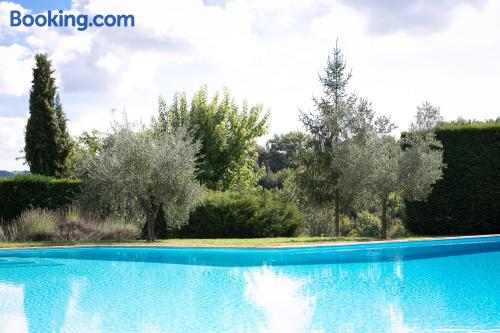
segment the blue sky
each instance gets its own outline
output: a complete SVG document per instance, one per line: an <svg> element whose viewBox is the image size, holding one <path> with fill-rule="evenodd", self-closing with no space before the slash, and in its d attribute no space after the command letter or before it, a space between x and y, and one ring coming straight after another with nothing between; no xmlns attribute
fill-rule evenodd
<svg viewBox="0 0 500 333"><path fill-rule="evenodd" d="M167 1L147 0L16 0L8 1L0 0L0 169L16 170L27 168L17 158L24 144L23 133L28 114L28 99L34 53L46 52L52 60L64 108L69 119L69 128L72 136L93 128L106 131L115 113L110 110L126 111L129 118L147 123L157 109L157 97L162 94L169 100L176 90L191 94L202 85L207 84L211 92L228 87L240 102L245 98L251 103L262 103L271 113L270 133L280 133L301 128L298 118L299 111L312 108L311 97L322 92L317 78L338 38L353 74L350 88L372 101L376 113L389 115L402 131L409 125L418 105L425 100L439 106L446 119L465 118L486 119L500 116L496 100L500 77L500 0L379 0L171 0ZM82 32L69 28L14 28L9 26L8 16L11 9L34 13L62 9L68 12L90 14L134 14L137 22L134 28L95 28Z"/></svg>
<svg viewBox="0 0 500 333"><path fill-rule="evenodd" d="M35 0L19 0L13 2L19 4L23 7L31 10L34 12L41 12L50 9L69 9L71 6L71 0L49 0L45 1Z"/></svg>

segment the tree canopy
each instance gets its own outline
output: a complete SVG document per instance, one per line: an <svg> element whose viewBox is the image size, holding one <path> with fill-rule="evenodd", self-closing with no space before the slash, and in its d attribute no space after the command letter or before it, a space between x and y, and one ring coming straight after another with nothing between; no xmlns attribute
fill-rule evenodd
<svg viewBox="0 0 500 333"><path fill-rule="evenodd" d="M297 156L301 150L305 147L308 137L305 133L298 131L294 131L283 134L275 134L272 138L268 140L264 147L261 147L259 154L259 165L265 166L267 170L275 173L283 169L296 169L299 165L299 161L297 160Z"/></svg>
<svg viewBox="0 0 500 333"><path fill-rule="evenodd" d="M29 101L29 117L26 128L24 154L25 152L25 159L29 166L32 173L50 176L62 177L67 175L66 160L70 152L72 143L67 130L66 119L55 83L51 63L45 54L35 54L36 65L33 69L33 78Z"/></svg>
<svg viewBox="0 0 500 333"><path fill-rule="evenodd" d="M152 128L155 133L167 133L183 127L190 133L195 141L200 143L200 149L197 155L199 169L197 177L201 183L211 189L222 190L237 189L255 185L263 174L263 170L259 170L257 165L258 153L256 139L267 132L268 113L264 113L262 105L250 106L245 102L239 107L226 88L222 94L217 93L209 100L207 87L202 87L193 97L191 103L188 103L185 93L176 93L170 106L161 96L159 102L159 112L157 117L153 119Z"/></svg>
<svg viewBox="0 0 500 333"><path fill-rule="evenodd" d="M79 177L85 181L85 188L83 202L99 208L107 214L125 214L129 216L135 216L143 221L147 227L147 240L151 241L156 238L155 231L158 211L162 209L168 226L176 227L186 223L189 213L196 203L200 192L200 188L195 178L197 146L182 128L171 132L153 134L143 131L134 131L130 125L126 123L116 126L113 133L104 140L104 144L97 155L87 154L79 163L77 167Z"/></svg>
<svg viewBox="0 0 500 333"><path fill-rule="evenodd" d="M348 93L347 88L352 73L346 71L346 64L341 49L337 45L332 55L328 57L327 64L320 80L323 86L323 96L313 99L315 107L311 113L302 113L301 118L305 128L311 136L308 147L301 156L302 166L295 178L301 191L307 196L310 202L323 204L335 203L335 234L340 236L340 208L342 197L338 181L339 176L342 171L342 154L347 148L349 142L355 138L362 139L374 119L370 104L367 100L361 99L354 93Z"/></svg>

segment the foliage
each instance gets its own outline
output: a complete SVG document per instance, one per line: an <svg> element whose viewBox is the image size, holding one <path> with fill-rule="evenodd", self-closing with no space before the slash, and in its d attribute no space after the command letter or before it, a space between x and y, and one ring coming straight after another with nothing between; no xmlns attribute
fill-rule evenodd
<svg viewBox="0 0 500 333"><path fill-rule="evenodd" d="M439 126L435 129L436 138L443 143L443 158L447 166L443 174L443 178L435 184L426 202L406 202L406 225L413 232L419 234L467 234L500 233L500 174L499 170L500 160L500 124L492 122L486 123L458 124L447 124Z"/></svg>
<svg viewBox="0 0 500 333"><path fill-rule="evenodd" d="M76 209L71 207L66 209L61 209L53 211L42 209L32 209L24 211L21 216L17 218L13 224L8 227L10 239L17 241L45 241L49 240L54 241L109 240L119 240L136 239L139 235L139 227L137 221L121 219L101 219L95 216L82 214Z"/></svg>
<svg viewBox="0 0 500 333"><path fill-rule="evenodd" d="M428 101L424 101L421 105L417 107L417 112L415 121L411 125L411 132L427 133L443 122L443 118L440 113L440 108L432 105Z"/></svg>
<svg viewBox="0 0 500 333"><path fill-rule="evenodd" d="M62 177L66 177L70 176L70 171L68 165L69 161L69 157L73 148L74 143L68 132L67 125L67 121L62 105L60 98L59 93L56 93L54 101L54 106L55 114L57 122L59 136L57 141L58 157L58 165L62 165L56 175L57 176Z"/></svg>
<svg viewBox="0 0 500 333"><path fill-rule="evenodd" d="M259 180L259 185L267 189L274 189L272 188L282 189L286 180L295 169L299 167L299 163L297 157L300 151L304 150L308 137L305 133L297 131L279 135L275 134L274 137L269 140L264 147L259 146L259 156L258 163L260 167L264 167L266 171L265 175Z"/></svg>
<svg viewBox="0 0 500 333"><path fill-rule="evenodd" d="M342 217L341 222L341 230L343 236L356 237L372 237L374 238L379 237L382 227L382 223L378 214L366 210L365 209L352 218L345 216ZM387 238L393 239L394 238L401 238L409 236L409 234L400 218L388 218L388 225Z"/></svg>
<svg viewBox="0 0 500 333"><path fill-rule="evenodd" d="M273 172L266 168L266 172L264 176L259 180L259 185L266 189L276 189L280 190L284 188L287 179L291 177L293 173L293 170L288 168L277 171L278 172Z"/></svg>
<svg viewBox="0 0 500 333"><path fill-rule="evenodd" d="M276 134L266 143L265 147L261 147L259 153L259 165L267 167L265 169L271 171L274 173L284 169L296 169L299 165L297 159L298 153L303 149L308 138L306 134L298 131L281 134Z"/></svg>
<svg viewBox="0 0 500 333"><path fill-rule="evenodd" d="M381 223L380 218L373 214L367 211L363 211L356 215L355 219L351 221L351 227L348 235L352 237L360 236L369 237L377 237L380 235L381 227Z"/></svg>
<svg viewBox="0 0 500 333"><path fill-rule="evenodd" d="M105 215L132 216L142 219L148 226L147 239L152 242L156 237L154 232L158 210L162 207L168 225L174 228L186 222L191 210L197 202L199 190L199 186L195 178L197 145L193 144L191 138L180 128L172 132L151 134L143 131L135 132L129 122L122 124L115 124L114 132L106 138L102 150L99 154L86 156L79 164L77 170L79 177L85 181L85 195L81 201L86 207L95 206Z"/></svg>
<svg viewBox="0 0 500 333"><path fill-rule="evenodd" d="M339 198L335 195L337 172L331 167L332 161L332 144L339 136L338 127L334 127L335 123L343 123L343 116L348 113L347 108L352 107L354 95L348 95L346 90L351 74L346 72L346 66L343 55L340 49L335 47L332 57L328 57L324 76L320 76L320 80L323 86L324 96L320 98L314 98L315 110L309 113L302 112L301 120L311 138L304 150L299 156L302 167L298 170L296 179L298 186L309 201L320 204L325 203L331 203L335 197Z"/></svg>
<svg viewBox="0 0 500 333"><path fill-rule="evenodd" d="M61 103L58 95L56 95L57 89L55 85L55 80L52 76L53 72L50 62L45 54L37 54L35 57L36 65L33 71L33 76L32 87L30 93L29 106L30 114L26 128L24 153L26 161L30 167L31 173L59 177L66 176L67 172L66 167L66 160L71 149L71 141L66 126L66 119L63 112Z"/></svg>
<svg viewBox="0 0 500 333"><path fill-rule="evenodd" d="M236 192L232 191L207 193L202 204L195 209L191 215L188 224L180 230L179 236L193 238L246 238L269 237L290 237L300 235L303 225L303 218L296 205L283 199L279 192L272 192L265 190L253 190L255 191Z"/></svg>
<svg viewBox="0 0 500 333"><path fill-rule="evenodd" d="M90 132L85 131L73 141L73 147L67 159L67 165L68 175L74 177L76 176L76 167L85 157L90 156L94 156L102 150L103 146L103 142L104 138L102 133L94 129Z"/></svg>
<svg viewBox="0 0 500 333"><path fill-rule="evenodd" d="M30 208L39 208L54 209L69 205L81 193L81 181L69 179L56 179L48 176L31 175L19 175L12 177L0 178L0 218L7 222L16 218L24 211Z"/></svg>
<svg viewBox="0 0 500 333"><path fill-rule="evenodd" d="M0 223L0 242L2 241L6 241L7 239L7 237L6 237L4 232L3 229L2 225Z"/></svg>
<svg viewBox="0 0 500 333"><path fill-rule="evenodd" d="M341 235L344 237L348 237L354 229L354 227L355 223L354 222L352 222L356 220L352 219L347 215L343 215L341 218ZM352 232L353 234L356 232Z"/></svg>
<svg viewBox="0 0 500 333"><path fill-rule="evenodd" d="M362 151L368 137L374 126L374 114L370 104L367 100L360 98L354 93L348 94L346 89L352 74L346 72L346 66L343 55L340 49L336 47L331 58L329 56L324 75L319 77L323 85L324 95L318 99L314 99L316 111L308 114L303 113L301 119L311 137L309 144L300 156L303 167L298 170L296 178L300 187L309 200L321 204L335 202L335 235L340 235L340 207L342 202L350 201L356 194L364 188L364 182L366 178L361 170L355 170L355 174L348 172L354 170L348 165L354 162L350 159L355 156L358 162L362 161L363 155L360 151L353 154L359 147Z"/></svg>
<svg viewBox="0 0 500 333"><path fill-rule="evenodd" d="M369 141L366 147L367 152L362 160L364 165L369 164L365 170L369 170L367 183L369 191L381 205L381 221L382 225L381 232L382 239L387 237L388 222L387 213L390 196L395 193L410 201L422 201L426 199L433 186L442 176L443 163L441 145L432 130L434 125L438 123L440 118L439 109L425 102L418 110L415 122L411 126L411 133L403 138L401 142L397 142L390 134L391 126L383 125L377 130L377 134Z"/></svg>
<svg viewBox="0 0 500 333"><path fill-rule="evenodd" d="M57 222L56 216L53 212L41 209L30 209L23 212L9 228L10 230L9 234L12 239L17 241L42 240L51 239L56 228Z"/></svg>
<svg viewBox="0 0 500 333"><path fill-rule="evenodd" d="M377 145L374 143L396 142L389 134L393 127L388 118L384 117L375 118L374 113L369 104L366 100L361 100L353 115L348 118L351 135L346 134L341 142L332 145L332 165L337 171L337 188L342 198L345 207L369 197L372 202L373 198L369 190L374 180L371 176L374 172L374 167L377 162L383 166L386 161L382 161L386 151L376 149ZM387 149L391 145L385 145Z"/></svg>
<svg viewBox="0 0 500 333"><path fill-rule="evenodd" d="M330 236L334 235L334 231L333 218L334 212L332 208L328 206L313 205L309 205L302 208L303 213L305 218L305 228L308 235L312 237L325 236Z"/></svg>
<svg viewBox="0 0 500 333"><path fill-rule="evenodd" d="M398 218L395 218L390 220L388 230L388 238L392 239L397 238L402 238L410 236L410 232L406 229L402 220Z"/></svg>
<svg viewBox="0 0 500 333"><path fill-rule="evenodd" d="M193 97L192 101L188 105L186 94L177 93L171 105L167 106L166 102L160 97L158 118L153 119L152 129L156 133L167 133L184 126L192 136L201 146L197 155L199 166L197 177L202 184L212 189L222 190L247 188L254 186L263 175L265 170L255 171L257 164L258 152L255 140L267 132L267 125L268 113L262 115L262 105L255 105L249 108L245 101L241 108L233 100L228 90L224 90L222 96L217 93L209 100L207 88L203 86Z"/></svg>

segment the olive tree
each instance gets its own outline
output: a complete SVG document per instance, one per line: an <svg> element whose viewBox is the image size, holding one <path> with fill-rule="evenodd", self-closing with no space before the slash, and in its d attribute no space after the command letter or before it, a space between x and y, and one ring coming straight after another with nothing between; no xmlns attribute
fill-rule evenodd
<svg viewBox="0 0 500 333"><path fill-rule="evenodd" d="M415 120L411 125L409 133L401 139L401 145L403 148L403 157L400 163L398 177L405 199L412 201L418 201L425 200L432 189L432 185L438 180L442 178L442 171L446 166L443 162L443 148L442 144L436 137L433 129L443 121L438 107L434 107L429 102L425 102L418 108Z"/></svg>
<svg viewBox="0 0 500 333"><path fill-rule="evenodd" d="M382 239L387 237L387 212L389 197L392 193L400 193L403 185L399 181L399 170L400 164L403 159L403 152L398 142L394 137L387 135L388 136L374 137L368 146L371 153L367 158L370 162L370 172L368 175L368 190L375 200L373 200L381 205L381 235Z"/></svg>
<svg viewBox="0 0 500 333"><path fill-rule="evenodd" d="M361 99L349 114L348 120L341 133L345 133L342 140L333 141L331 151L332 157L331 166L337 173L336 186L345 204L351 203L362 197L366 196L368 186L373 166L373 160L376 159L376 151L372 148L374 138L378 135L384 135L392 130L394 126L390 122L388 118L384 117L375 118L375 114L371 107L371 104L365 99Z"/></svg>
<svg viewBox="0 0 500 333"><path fill-rule="evenodd" d="M86 197L95 199L95 203L107 213L116 214L125 214L129 216L136 216L146 224L147 232L147 241L154 241L156 237L155 232L156 217L160 208L164 211L167 224L174 227L179 226L186 222L190 211L198 200L200 188L195 176L198 147L182 128L172 132L151 134L147 130L135 131L127 124L115 126L113 133L106 138L102 147L97 154L87 156L80 161L77 170L80 177L86 184L85 191Z"/></svg>
<svg viewBox="0 0 500 333"><path fill-rule="evenodd" d="M426 102L418 110L415 123L413 122L408 133L399 141L390 135L390 131L379 131L367 145L367 149L369 153L365 154L365 163L371 165L367 183L370 191L382 206L381 215L381 238L387 238L387 212L389 196L395 192L408 201L420 201L425 200L432 189L432 185L442 177L442 171L444 167L442 153L442 146L433 133L433 127L438 124L441 118L438 109Z"/></svg>
<svg viewBox="0 0 500 333"><path fill-rule="evenodd" d="M344 198L354 200L360 198L370 198L370 201L381 205L381 238L387 238L387 214L389 198L392 194L397 194L408 201L416 201L425 200L430 192L433 185L442 175L443 162L441 144L435 137L432 129L441 121L439 109L426 102L419 106L415 122L411 125L410 132L405 134L399 142L390 134L395 127L388 118L382 116L375 119L372 110L366 105L360 104L350 118L349 127L354 129L355 134L345 138L340 144L332 143L332 149L333 153L332 164L337 172L336 187Z"/></svg>

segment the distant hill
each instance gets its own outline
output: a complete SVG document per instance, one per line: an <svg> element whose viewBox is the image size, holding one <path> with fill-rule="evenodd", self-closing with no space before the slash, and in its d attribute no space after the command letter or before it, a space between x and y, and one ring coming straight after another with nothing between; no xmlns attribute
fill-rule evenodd
<svg viewBox="0 0 500 333"><path fill-rule="evenodd" d="M5 177L14 176L18 174L27 174L30 172L28 171L12 171L0 170L0 177Z"/></svg>

